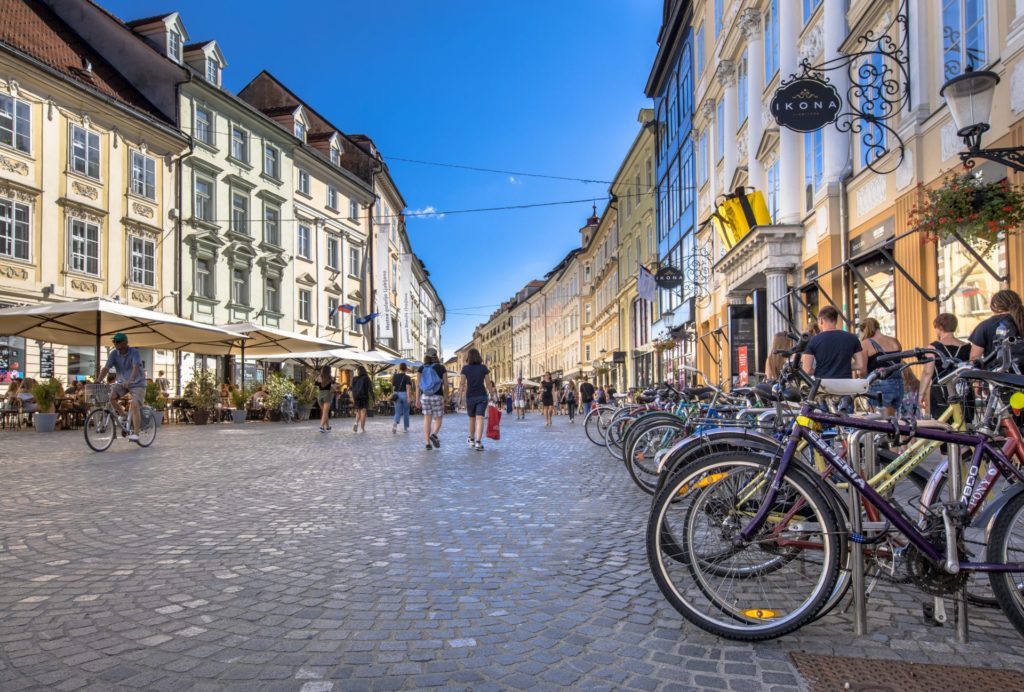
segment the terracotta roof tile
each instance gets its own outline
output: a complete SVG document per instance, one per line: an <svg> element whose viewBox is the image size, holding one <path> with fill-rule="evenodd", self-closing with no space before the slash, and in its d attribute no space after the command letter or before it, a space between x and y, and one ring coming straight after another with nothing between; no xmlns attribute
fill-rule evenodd
<svg viewBox="0 0 1024 692"><path fill-rule="evenodd" d="M145 112L166 122L165 118L121 75L43 3L23 0L0 0L0 42L28 55L65 75L71 80L85 87ZM85 60L91 64L91 71L85 70Z"/></svg>

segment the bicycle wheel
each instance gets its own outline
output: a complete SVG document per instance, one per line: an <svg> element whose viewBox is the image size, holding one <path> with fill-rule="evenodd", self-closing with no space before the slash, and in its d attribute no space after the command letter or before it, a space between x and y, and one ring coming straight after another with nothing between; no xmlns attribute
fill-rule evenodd
<svg viewBox="0 0 1024 692"><path fill-rule="evenodd" d="M763 480L771 465L770 460L752 454L728 453L704 458L679 474L654 501L647 529L648 559L657 584L674 608L695 625L718 636L747 641L770 639L791 632L812 620L831 595L839 574L840 546L836 516L813 482L798 473L786 473L767 519L753 540L738 541L738 534L759 507L772 483ZM682 559L670 553L670 549L686 551Z"/></svg>
<svg viewBox="0 0 1024 692"><path fill-rule="evenodd" d="M104 409L98 409L91 412L87 418L83 429L86 442L91 449L96 452L102 452L109 448L116 436L116 429L117 425L111 413Z"/></svg>
<svg viewBox="0 0 1024 692"><path fill-rule="evenodd" d="M141 429L138 433L138 437L137 444L141 447L149 447L155 440L157 432L156 422L154 417L151 415L147 417L142 417Z"/></svg>
<svg viewBox="0 0 1024 692"><path fill-rule="evenodd" d="M648 427L637 435L630 437L630 442L625 448L626 466L630 476L639 488L652 496L658 484L658 453L679 441L686 434L684 426L680 420L676 423L662 423Z"/></svg>
<svg viewBox="0 0 1024 692"><path fill-rule="evenodd" d="M599 446L605 446L605 432L610 421L615 412L613 408L606 406L597 406L595 405L587 415L584 424L584 429L589 440Z"/></svg>
<svg viewBox="0 0 1024 692"><path fill-rule="evenodd" d="M1008 501L996 517L989 540L986 561L993 564L1024 563L1024 491ZM989 576L992 590L1000 607L1020 634L1024 636L1024 573L999 573L991 572Z"/></svg>

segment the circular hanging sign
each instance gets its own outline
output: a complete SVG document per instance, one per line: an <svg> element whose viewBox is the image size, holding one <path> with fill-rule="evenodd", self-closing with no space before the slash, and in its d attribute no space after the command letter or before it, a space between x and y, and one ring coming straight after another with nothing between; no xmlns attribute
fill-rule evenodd
<svg viewBox="0 0 1024 692"><path fill-rule="evenodd" d="M681 270L671 266L666 266L659 269L655 276L655 281L658 287L665 289L673 289L681 287L684 284L685 278Z"/></svg>
<svg viewBox="0 0 1024 692"><path fill-rule="evenodd" d="M779 125L798 132L810 132L818 130L835 121L842 106L842 99L834 86L817 78L806 77L796 79L777 90L771 102L771 112Z"/></svg>

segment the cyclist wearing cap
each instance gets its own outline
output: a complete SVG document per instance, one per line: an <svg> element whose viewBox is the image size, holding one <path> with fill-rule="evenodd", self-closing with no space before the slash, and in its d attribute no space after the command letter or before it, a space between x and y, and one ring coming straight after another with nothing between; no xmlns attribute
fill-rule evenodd
<svg viewBox="0 0 1024 692"><path fill-rule="evenodd" d="M132 430L128 439L132 441L138 441L137 431L141 428L141 405L144 400L146 387L145 372L138 349L128 346L128 336L119 332L113 336L114 349L109 353L107 363L100 373L99 381L103 380L110 369L116 370L117 381L112 387L111 403L120 416L125 415L119 399L127 393L131 394L130 410L132 419Z"/></svg>

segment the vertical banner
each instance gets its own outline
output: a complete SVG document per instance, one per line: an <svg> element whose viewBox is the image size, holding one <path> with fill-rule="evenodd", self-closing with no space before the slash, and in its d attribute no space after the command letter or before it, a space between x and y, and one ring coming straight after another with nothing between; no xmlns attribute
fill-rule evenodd
<svg viewBox="0 0 1024 692"><path fill-rule="evenodd" d="M377 337L384 339L390 339L394 337L392 325L392 312L390 300L390 263L389 234L386 228L382 226L376 226L375 266L377 270L377 294L375 310L379 315L375 324Z"/></svg>
<svg viewBox="0 0 1024 692"><path fill-rule="evenodd" d="M741 387L748 386L749 376L748 349L746 345L738 346L737 352L738 358L738 370L737 385Z"/></svg>
<svg viewBox="0 0 1024 692"><path fill-rule="evenodd" d="M401 307L399 318L399 349L404 352L413 350L412 325L412 292L413 288L412 265L412 253L404 253L400 255L399 284Z"/></svg>

